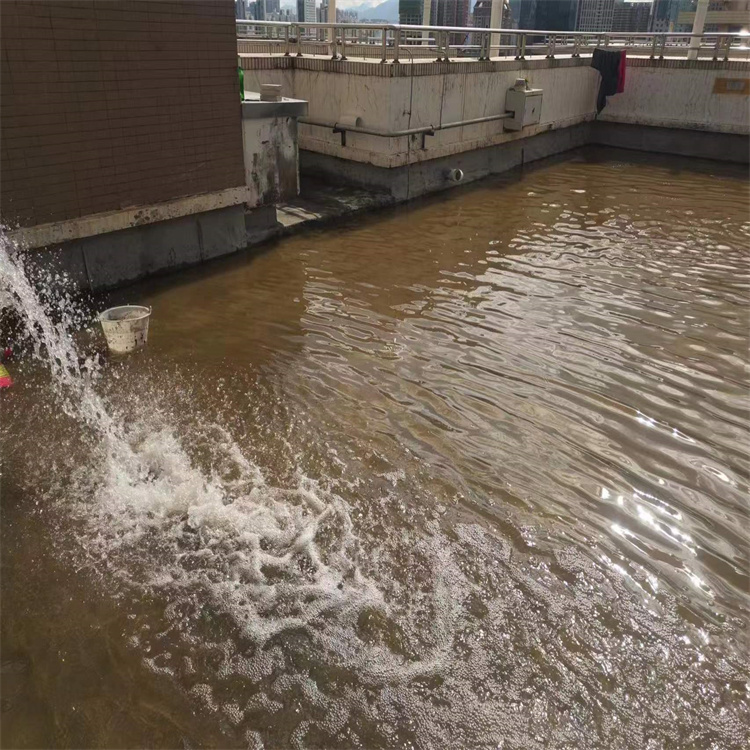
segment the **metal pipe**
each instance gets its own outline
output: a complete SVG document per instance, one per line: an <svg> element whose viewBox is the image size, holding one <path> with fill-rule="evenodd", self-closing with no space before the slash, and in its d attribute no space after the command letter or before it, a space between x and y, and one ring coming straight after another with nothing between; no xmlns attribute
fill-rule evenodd
<svg viewBox="0 0 750 750"><path fill-rule="evenodd" d="M500 114L458 121L450 123L446 123L434 127L434 130L444 130L454 128L506 119L510 118L514 116L514 112L505 112Z"/></svg>
<svg viewBox="0 0 750 750"><path fill-rule="evenodd" d="M330 123L302 117L298 119L299 123L330 129L336 133L344 133L349 132L388 138L401 137L422 134L432 135L437 131L507 119L513 117L513 112L505 112L499 114L476 118L462 120L453 122L399 130L382 130L360 126L349 125L338 123Z"/></svg>

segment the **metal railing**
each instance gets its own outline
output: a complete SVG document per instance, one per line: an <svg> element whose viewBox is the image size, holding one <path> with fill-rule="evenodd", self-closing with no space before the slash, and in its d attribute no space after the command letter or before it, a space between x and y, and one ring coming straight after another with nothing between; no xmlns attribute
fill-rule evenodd
<svg viewBox="0 0 750 750"><path fill-rule="evenodd" d="M697 58L715 60L746 59L750 58L750 36L742 33L707 33L695 35L691 32L642 33L638 32L581 32L378 24L293 23L269 21L237 20L239 53L252 55L327 56L335 60L359 59L398 63L406 52L406 60L447 62L454 60L526 59L536 57L551 59L560 56L578 57L589 54L597 47L627 50L631 54L657 59L690 57L690 38L698 38Z"/></svg>

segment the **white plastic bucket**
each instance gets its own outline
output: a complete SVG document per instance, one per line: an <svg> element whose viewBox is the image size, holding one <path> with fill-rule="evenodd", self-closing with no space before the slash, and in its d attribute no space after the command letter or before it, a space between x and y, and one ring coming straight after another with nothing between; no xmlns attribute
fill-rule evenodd
<svg viewBox="0 0 750 750"><path fill-rule="evenodd" d="M148 330L151 308L140 306L127 305L111 308L101 313L99 319L110 351L117 353L127 353L143 347L147 342Z"/></svg>

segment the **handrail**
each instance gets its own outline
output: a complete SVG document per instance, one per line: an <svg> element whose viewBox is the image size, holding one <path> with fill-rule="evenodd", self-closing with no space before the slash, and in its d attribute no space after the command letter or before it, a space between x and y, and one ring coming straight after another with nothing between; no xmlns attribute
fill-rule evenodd
<svg viewBox="0 0 750 750"><path fill-rule="evenodd" d="M384 130L354 125L348 125L340 123L330 123L304 117L297 118L299 123L330 129L334 133L341 134L341 145L346 147L346 133L350 132L386 138L403 137L422 134L422 148L424 148L424 137L434 135L436 131L444 130L506 119L513 117L514 112L504 112L499 114L439 124L399 130Z"/></svg>
<svg viewBox="0 0 750 750"><path fill-rule="evenodd" d="M272 54L273 47L283 48L283 55L321 54L317 49L328 48L332 60L347 60L347 50L353 56L380 59L381 63L398 63L400 50L407 47L414 62L424 62L431 57L438 62L451 62L452 58L490 60L496 52L501 57L514 56L516 60L542 55L551 60L561 54L577 58L599 46L621 48L662 60L666 55L690 55L690 39L700 39L698 51L705 58L728 60L730 56L750 58L750 37L747 33L717 32L611 32L428 26L387 23L332 23L275 21L236 19L239 41L250 45L268 44L262 53Z"/></svg>
<svg viewBox="0 0 750 750"><path fill-rule="evenodd" d="M505 28L469 27L430 26L387 23L355 23L341 22L333 23L325 22L271 21L247 19L236 19L236 25L288 27L296 26L306 28L333 29L355 29L432 31L454 33L486 33L493 34L539 36L620 37L624 36L641 37L691 37L696 36L714 38L719 37L746 38L750 44L750 35L739 32L704 32L696 35L692 31L680 32L648 32L626 31L621 32L575 31Z"/></svg>

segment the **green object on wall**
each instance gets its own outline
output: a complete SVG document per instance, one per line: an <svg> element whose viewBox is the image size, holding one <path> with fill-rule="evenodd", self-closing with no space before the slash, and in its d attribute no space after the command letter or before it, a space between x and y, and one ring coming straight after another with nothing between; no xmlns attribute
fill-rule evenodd
<svg viewBox="0 0 750 750"><path fill-rule="evenodd" d="M244 102L244 72L242 68L238 64L237 70L238 72L239 84L240 100Z"/></svg>

